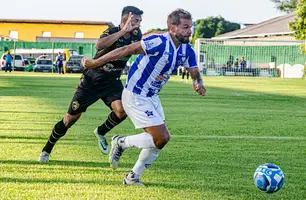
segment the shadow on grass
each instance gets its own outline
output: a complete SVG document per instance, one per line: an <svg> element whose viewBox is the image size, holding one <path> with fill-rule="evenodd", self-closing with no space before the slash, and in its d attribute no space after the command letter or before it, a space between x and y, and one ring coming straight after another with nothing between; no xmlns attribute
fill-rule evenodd
<svg viewBox="0 0 306 200"><path fill-rule="evenodd" d="M46 137L31 137L23 136L25 137L20 136L16 136L8 135L10 136L6 135L0 135L0 139L17 139L32 140L42 140L42 139L46 140L48 138Z"/></svg>
<svg viewBox="0 0 306 200"><path fill-rule="evenodd" d="M0 139L4 139L21 140L46 140L46 142L49 138L49 136L41 137L37 137L21 136L5 135L0 135ZM75 139L67 137L63 138L65 139L61 139L61 143L65 142L66 141L74 141L78 142L79 140L79 138L75 138ZM86 141L91 142L91 140L90 139L86 140L87 139L82 138L82 141ZM30 130L28 129L23 129L26 130ZM9 129L12 130L14 129ZM22 129L17 129L20 130Z"/></svg>
<svg viewBox="0 0 306 200"><path fill-rule="evenodd" d="M58 183L77 184L93 184L112 185L122 185L122 180L114 181L107 180L103 180L103 178L101 175L101 179L97 180L83 180L65 179L49 179L29 178L23 178L25 179L19 178L0 178L0 183L26 183L30 184L37 183L48 183L52 184L52 183L56 184Z"/></svg>
<svg viewBox="0 0 306 200"><path fill-rule="evenodd" d="M0 113L13 113L17 114L15 113L22 114L60 114L64 115L63 113L65 112L39 112L35 111L37 112L25 111L17 111L13 110L15 111L7 110L0 110ZM9 121L13 121L15 120L11 120ZM26 120L21 120L24 121Z"/></svg>
<svg viewBox="0 0 306 200"><path fill-rule="evenodd" d="M91 162L85 161L80 161L60 160L53 160L51 159L50 161L46 163L42 163L38 161L32 160L0 160L0 164L20 165L32 165L51 166L67 166L84 167L88 167L93 168L91 167L100 168L105 168L110 169L110 164L107 162L95 162L89 161ZM129 168L131 167L131 163L120 163L120 168ZM119 171L121 170L117 170L115 171Z"/></svg>
<svg viewBox="0 0 306 200"><path fill-rule="evenodd" d="M0 163L3 164L12 164L31 165L50 165L50 166L54 165L59 166L57 165L66 166L71 166L90 167L98 167L105 166L109 167L109 163L94 162L80 161L73 161L55 160L51 160L47 163L41 163L37 161L29 160L0 160Z"/></svg>
<svg viewBox="0 0 306 200"><path fill-rule="evenodd" d="M20 136L4 135L0 135L0 143L12 144L16 143L21 144L44 144L48 141L49 137L50 136L42 137L38 137ZM66 137L60 140L60 144L65 145L75 145L88 146L92 146L93 144L93 140L90 138L79 138L73 137L75 138L68 137Z"/></svg>

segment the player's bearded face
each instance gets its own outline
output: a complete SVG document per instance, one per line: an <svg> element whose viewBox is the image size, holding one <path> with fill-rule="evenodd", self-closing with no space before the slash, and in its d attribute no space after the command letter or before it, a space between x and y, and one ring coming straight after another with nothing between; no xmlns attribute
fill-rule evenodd
<svg viewBox="0 0 306 200"><path fill-rule="evenodd" d="M191 32L192 24L192 20L182 19L180 19L181 23L178 25L177 26L176 32L175 36L179 42L184 43L189 43L189 38L191 37L192 31Z"/></svg>
<svg viewBox="0 0 306 200"><path fill-rule="evenodd" d="M189 43L189 37L187 37L179 33L176 33L175 37L176 37L179 42L184 43Z"/></svg>
<svg viewBox="0 0 306 200"><path fill-rule="evenodd" d="M131 34L136 35L139 33L140 29L141 28L139 28L141 24L142 18L140 15L133 15L131 22L132 27L133 26L136 26L136 28L131 31Z"/></svg>

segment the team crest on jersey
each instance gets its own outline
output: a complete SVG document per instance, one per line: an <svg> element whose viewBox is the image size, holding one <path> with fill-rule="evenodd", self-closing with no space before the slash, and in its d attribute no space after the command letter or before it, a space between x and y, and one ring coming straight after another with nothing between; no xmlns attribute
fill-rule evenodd
<svg viewBox="0 0 306 200"><path fill-rule="evenodd" d="M105 65L101 68L105 71L112 71L112 70L114 67L114 65L109 63Z"/></svg>
<svg viewBox="0 0 306 200"><path fill-rule="evenodd" d="M80 105L78 101L73 101L72 106L72 108L75 112L79 107Z"/></svg>
<svg viewBox="0 0 306 200"><path fill-rule="evenodd" d="M154 41L148 41L145 43L147 50L148 48L148 50L153 48L154 46Z"/></svg>
<svg viewBox="0 0 306 200"><path fill-rule="evenodd" d="M146 50L149 50L154 48L155 47L159 46L162 42L160 38L155 38L150 40L144 41L146 48Z"/></svg>

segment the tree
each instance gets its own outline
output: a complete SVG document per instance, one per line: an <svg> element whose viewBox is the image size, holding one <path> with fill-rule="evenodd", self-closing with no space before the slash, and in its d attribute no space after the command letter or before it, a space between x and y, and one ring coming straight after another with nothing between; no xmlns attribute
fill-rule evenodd
<svg viewBox="0 0 306 200"><path fill-rule="evenodd" d="M281 11L286 13L290 13L295 11L297 7L298 2L300 1L298 0L270 0L270 1L275 3L276 4L276 8Z"/></svg>
<svg viewBox="0 0 306 200"><path fill-rule="evenodd" d="M291 29L294 33L294 35L297 40L306 40L306 0L299 0L299 3L297 7L297 13L296 11L297 16L294 20L294 21L289 23L290 30ZM304 47L303 49L305 53L305 46L303 45Z"/></svg>
<svg viewBox="0 0 306 200"><path fill-rule="evenodd" d="M240 25L239 24L228 21L226 21L222 16L218 16L216 17L210 17L203 19L198 20L196 21L197 27L194 35L192 41L193 42L198 38L210 38L229 32L239 29L240 29Z"/></svg>
<svg viewBox="0 0 306 200"><path fill-rule="evenodd" d="M149 29L148 32L151 31L168 31L168 29L166 28L160 29L162 28L155 28L153 29Z"/></svg>

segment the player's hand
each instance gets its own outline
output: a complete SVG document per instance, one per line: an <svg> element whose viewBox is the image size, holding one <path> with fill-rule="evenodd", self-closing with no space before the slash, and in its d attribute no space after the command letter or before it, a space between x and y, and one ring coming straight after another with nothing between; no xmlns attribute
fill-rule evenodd
<svg viewBox="0 0 306 200"><path fill-rule="evenodd" d="M130 12L127 20L125 24L122 29L124 32L128 33L132 31L137 28L139 28L139 25L138 24L133 26L132 23L133 14Z"/></svg>
<svg viewBox="0 0 306 200"><path fill-rule="evenodd" d="M195 83L193 85L193 90L198 93L198 94L202 96L206 96L206 89L204 85L203 84Z"/></svg>
<svg viewBox="0 0 306 200"><path fill-rule="evenodd" d="M86 57L83 57L82 62L82 63L85 69L86 68L93 68L97 67L97 63L96 65L95 60L90 59L86 59Z"/></svg>

